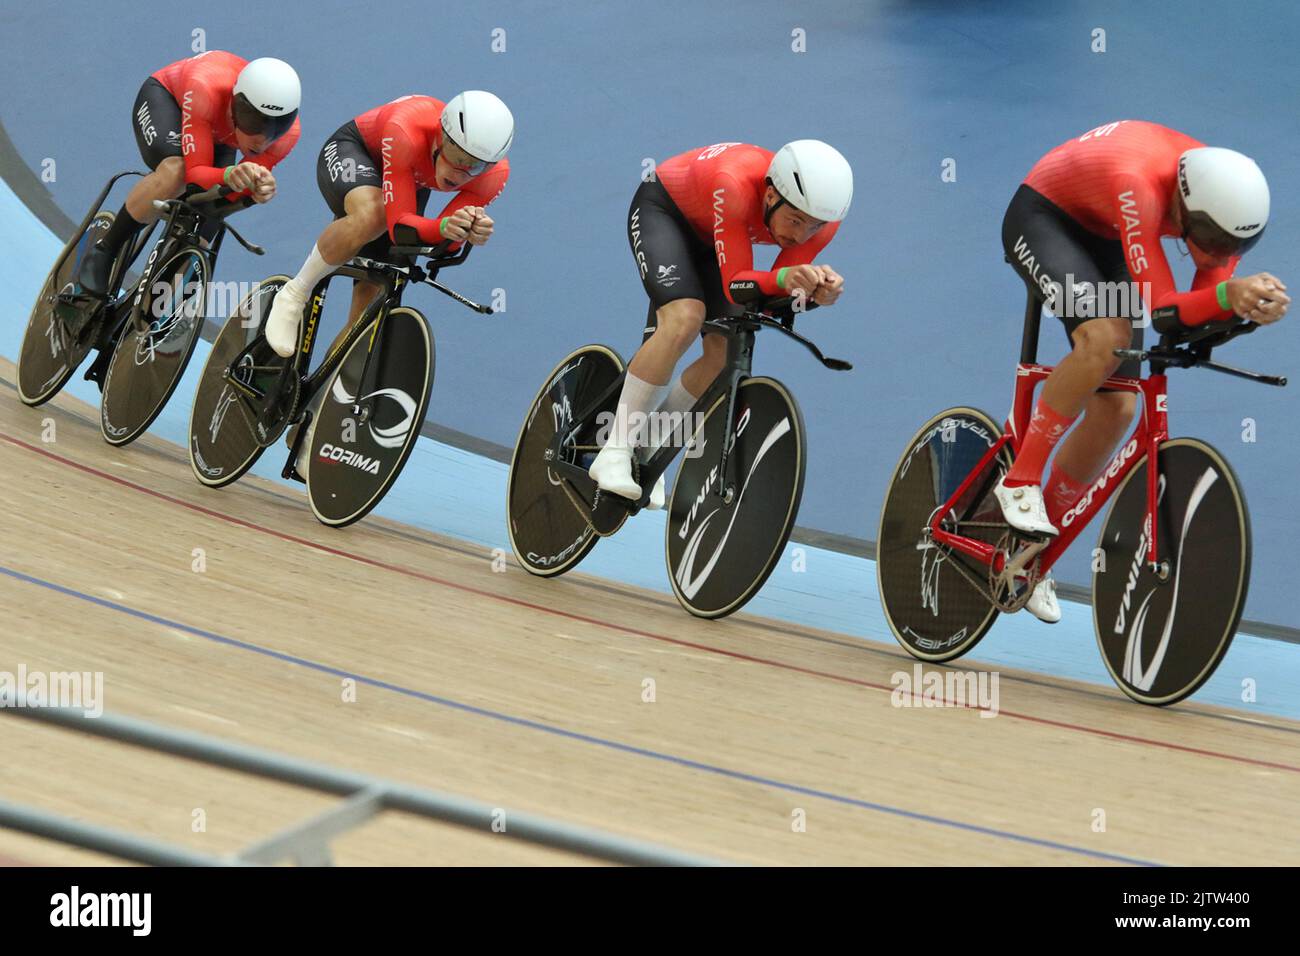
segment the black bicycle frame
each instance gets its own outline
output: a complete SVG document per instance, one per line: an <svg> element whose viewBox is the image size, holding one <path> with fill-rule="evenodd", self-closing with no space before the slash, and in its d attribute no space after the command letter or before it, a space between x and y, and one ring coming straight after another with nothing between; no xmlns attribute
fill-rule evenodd
<svg viewBox="0 0 1300 956"><path fill-rule="evenodd" d="M147 173L136 171L125 171L112 176L102 189L99 195L91 206L89 211L68 240L54 266L53 273L57 274L94 218L102 209L104 201L114 185L120 180L129 176L144 177Z"/></svg>
<svg viewBox="0 0 1300 956"><path fill-rule="evenodd" d="M197 245L198 225L201 220L197 214L189 213L190 221L187 228L176 228L176 222L184 208L178 204L173 206L160 238L150 255L132 293L123 298L122 303L130 299L130 320L138 331L143 332L148 325L141 322L144 294L157 264L188 244L196 245L198 253L205 259L210 274L225 231L221 230L207 250Z"/></svg>
<svg viewBox="0 0 1300 956"><path fill-rule="evenodd" d="M296 402L289 412L288 419L291 423L334 371L362 334L377 335L384 317L401 303L402 292L408 283L416 282L430 285L482 314L491 314L491 307L478 305L435 281L441 268L464 263L473 246L467 243L453 256L439 257L436 253L448 243L434 247L407 245L393 246L390 253L408 262L404 266L357 256L340 266L319 282L312 292L305 320L303 343L293 363L283 367L278 387L282 388L288 375L297 375L300 386ZM381 285L381 293L349 328L343 339L325 358L320 367L310 374L305 373L314 350L315 336L330 282L336 275ZM251 343L233 359L227 370L227 380L250 397L261 402L267 396L249 383L241 382L235 372L255 343ZM363 386L373 384L371 361L375 353L372 341L361 376ZM416 256L430 256L429 261L423 267L414 261ZM368 419L368 411L357 405L353 412ZM374 388L358 389L358 395L369 394Z"/></svg>
<svg viewBox="0 0 1300 956"><path fill-rule="evenodd" d="M848 370L852 366L841 360L825 357L813 343L793 330L794 313L776 319L762 312L748 311L742 317L710 319L703 324L711 332L727 337L727 355L723 369L687 414L693 417L706 411L725 393L726 399L723 421L731 423L738 387L751 374L755 335L760 328L774 328L803 345L825 366L837 370ZM587 471L579 464L567 463L562 456L563 447L591 423L590 418L614 395L620 393L626 376L626 370L585 409L574 418L575 424L553 437L548 453L553 468L563 476L591 481ZM671 464L678 452L677 441L666 441L642 466L639 474L643 497L637 502L627 501L628 506L645 507L655 483ZM735 489L734 459L731 454L734 437L728 425L719 463L724 499L729 500ZM816 303L809 303L804 311L816 308Z"/></svg>
<svg viewBox="0 0 1300 956"><path fill-rule="evenodd" d="M301 386L297 405L289 412L291 421L325 383L357 340L368 332L377 337L382 322L389 312L400 305L404 287L416 276L403 268L362 258L356 258L344 264L319 282L312 294L303 337L303 344L293 368L300 378ZM309 375L302 372L302 368L309 368L315 342L315 335L331 279L340 276L382 285L381 293L349 328L344 338L325 358L319 367ZM358 396L369 393L371 383L371 360L375 352L372 339L361 375L362 387L358 388ZM356 405L354 411L364 423L369 413Z"/></svg>

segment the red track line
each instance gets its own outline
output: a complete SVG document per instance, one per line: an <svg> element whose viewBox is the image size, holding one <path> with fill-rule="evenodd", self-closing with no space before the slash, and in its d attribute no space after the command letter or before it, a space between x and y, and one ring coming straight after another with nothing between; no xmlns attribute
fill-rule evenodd
<svg viewBox="0 0 1300 956"><path fill-rule="evenodd" d="M220 512L155 490L72 460L4 433L0 437L10 443L86 473L219 520L304 546L321 552L431 583L542 613L682 647L865 688L893 692L892 686L803 667L789 663L721 649L536 604L434 576L358 554L324 545ZM1000 709L999 714L1023 721L1075 731L1110 739L1296 773L1300 773L1300 766L1257 759L1229 753L1198 748Z"/></svg>

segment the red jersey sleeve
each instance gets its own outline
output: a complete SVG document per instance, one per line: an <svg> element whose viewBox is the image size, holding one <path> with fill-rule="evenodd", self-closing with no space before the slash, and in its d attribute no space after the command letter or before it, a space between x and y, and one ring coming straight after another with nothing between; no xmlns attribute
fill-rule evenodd
<svg viewBox="0 0 1300 956"><path fill-rule="evenodd" d="M269 170L285 159L300 140L301 136L300 119L295 120L289 131L272 143L270 147L257 154L245 155L244 160L260 165Z"/></svg>
<svg viewBox="0 0 1300 956"><path fill-rule="evenodd" d="M775 271L753 270L753 255L748 224L754 213L752 201L738 179L730 173L720 171L710 184L714 219L713 242L721 276L723 290L730 302L738 304L779 294Z"/></svg>
<svg viewBox="0 0 1300 956"><path fill-rule="evenodd" d="M447 204L437 218L429 221L436 223L437 233L441 242L441 232L442 220L467 206L486 207L501 194L509 177L509 167L508 160L504 159L489 170L467 182ZM457 249L460 243L453 243L450 249Z"/></svg>
<svg viewBox="0 0 1300 956"><path fill-rule="evenodd" d="M208 189L223 182L225 170L214 166L214 140L211 123L211 117L218 99L204 82L188 78L180 99L182 110L182 150L185 166L186 182Z"/></svg>
<svg viewBox="0 0 1300 956"><path fill-rule="evenodd" d="M783 250L778 256L773 265L773 271L779 273L781 269L791 266L811 264L819 253L827 246L837 233L840 223L835 222L827 224L817 231L810 240L792 248Z"/></svg>
<svg viewBox="0 0 1300 956"><path fill-rule="evenodd" d="M437 221L417 215L417 189L413 169L418 158L410 136L398 124L388 124L383 133L383 166L382 181L386 221L390 239L397 224L408 225L415 229L423 241L433 245L441 240Z"/></svg>
<svg viewBox="0 0 1300 956"><path fill-rule="evenodd" d="M1182 293L1178 291L1160 240L1160 227L1166 200L1148 179L1139 175L1122 173L1115 176L1112 191L1114 202L1113 210L1131 277L1136 283L1148 283L1150 291L1145 303L1152 314L1158 309L1176 308L1180 323L1194 325L1227 317L1231 314L1219 307L1216 285L1231 275L1237 260L1232 260L1226 268L1199 271L1190 291Z"/></svg>

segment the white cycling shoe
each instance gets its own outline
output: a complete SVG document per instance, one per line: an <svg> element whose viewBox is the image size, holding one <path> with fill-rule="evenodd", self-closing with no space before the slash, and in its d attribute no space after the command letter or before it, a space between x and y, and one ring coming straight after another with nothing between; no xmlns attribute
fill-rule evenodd
<svg viewBox="0 0 1300 956"><path fill-rule="evenodd" d="M642 492L640 485L632 478L632 451L629 447L606 444L599 452L589 468L588 474L597 484L601 490L633 500L639 500Z"/></svg>
<svg viewBox="0 0 1300 956"><path fill-rule="evenodd" d="M1048 518L1041 488L1038 484L1010 487L1005 487L1001 478L993 490L1002 511L1004 519L1012 528L1023 533L1035 535L1057 536L1059 531Z"/></svg>
<svg viewBox="0 0 1300 956"><path fill-rule="evenodd" d="M631 450L623 447L606 445L596 457L589 469L589 474L601 489L635 501L640 499L642 492L641 486L631 477ZM647 506L648 510L659 510L664 507L666 496L665 476L661 474L652 490Z"/></svg>
<svg viewBox="0 0 1300 956"><path fill-rule="evenodd" d="M1056 596L1056 585L1054 579L1049 574L1039 581L1025 607L1030 613L1041 621L1050 624L1058 623L1061 619L1061 611Z"/></svg>
<svg viewBox="0 0 1300 956"><path fill-rule="evenodd" d="M307 297L295 293L290 285L286 285L277 292L272 301L271 310L264 327L265 338L276 354L283 358L291 358L296 352L299 326Z"/></svg>

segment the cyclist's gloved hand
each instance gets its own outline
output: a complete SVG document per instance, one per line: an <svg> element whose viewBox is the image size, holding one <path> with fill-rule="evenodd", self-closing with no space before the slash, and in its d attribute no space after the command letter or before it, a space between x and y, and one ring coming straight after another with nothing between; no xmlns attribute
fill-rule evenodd
<svg viewBox="0 0 1300 956"><path fill-rule="evenodd" d="M256 163L244 162L229 168L225 178L226 185L236 192L247 192L259 203L267 201L274 196L276 189L275 179L271 171Z"/></svg>
<svg viewBox="0 0 1300 956"><path fill-rule="evenodd" d="M484 209L477 206L474 210L476 214L469 232L469 242L474 245L482 245L486 243L493 233L494 227L494 222L486 213Z"/></svg>
<svg viewBox="0 0 1300 956"><path fill-rule="evenodd" d="M255 202L262 203L269 202L277 193L277 184L272 172L262 167L258 167L262 170L262 174L258 182L254 187L251 194Z"/></svg>
<svg viewBox="0 0 1300 956"><path fill-rule="evenodd" d="M812 295L812 300L819 305L826 306L834 304L841 294L843 289L844 279L830 267L825 265L813 266L820 272L821 280Z"/></svg>
<svg viewBox="0 0 1300 956"><path fill-rule="evenodd" d="M1290 301L1285 284L1267 272L1254 275L1227 280L1227 296L1231 308L1240 317L1262 324L1270 324L1279 320L1286 314Z"/></svg>
<svg viewBox="0 0 1300 956"><path fill-rule="evenodd" d="M783 283L783 291L788 295L796 295L801 292L806 296L811 295L818 287L823 279L819 268L811 265L797 265L786 268Z"/></svg>
<svg viewBox="0 0 1300 956"><path fill-rule="evenodd" d="M441 233L444 238L457 242L461 242L469 238L475 222L477 207L464 207L441 219Z"/></svg>

